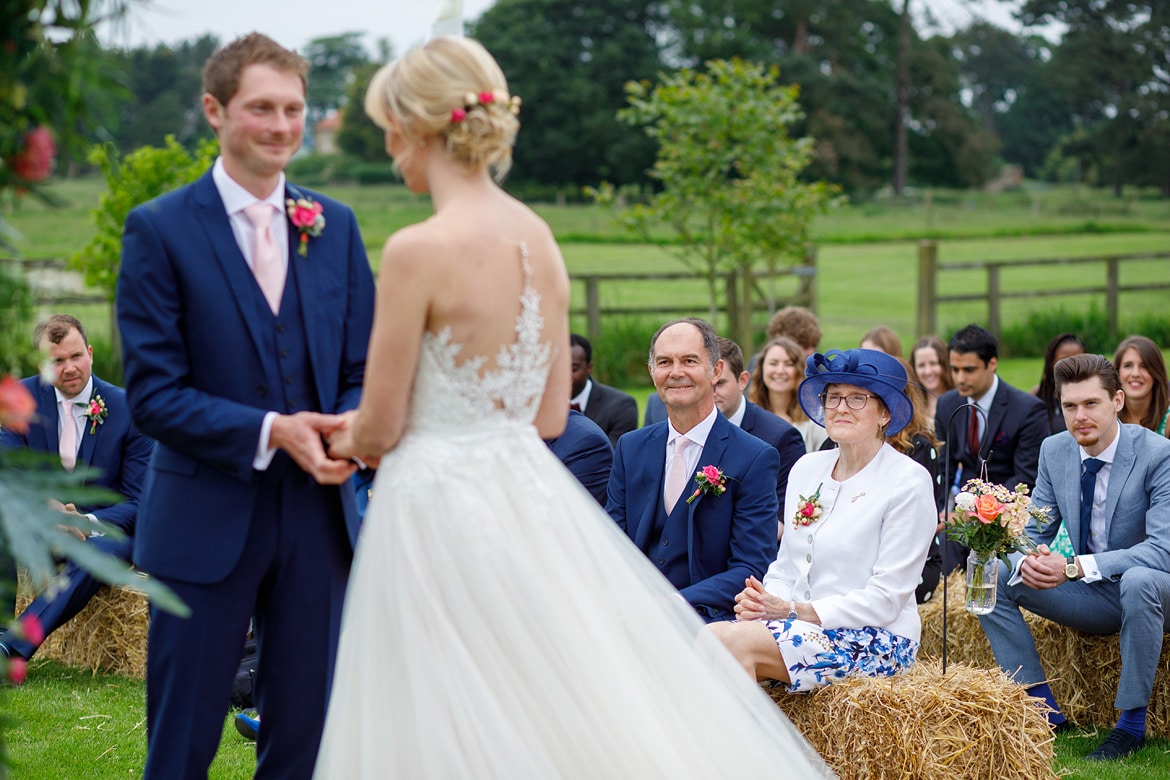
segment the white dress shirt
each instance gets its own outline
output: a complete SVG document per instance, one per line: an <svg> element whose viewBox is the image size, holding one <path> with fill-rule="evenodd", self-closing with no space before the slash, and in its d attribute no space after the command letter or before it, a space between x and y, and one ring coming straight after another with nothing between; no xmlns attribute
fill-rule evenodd
<svg viewBox="0 0 1170 780"><path fill-rule="evenodd" d="M1090 455L1080 446L1081 464L1089 457L1094 457L1104 463L1096 475L1089 531L1090 548L1099 552L1108 551L1108 527L1105 509L1112 463L1115 459L1120 437L1120 427L1113 440L1102 452L1095 456ZM1084 582L1096 582L1103 578L1093 554L1083 554L1076 557L1083 571Z"/></svg>
<svg viewBox="0 0 1170 780"><path fill-rule="evenodd" d="M736 411L731 415L727 417L728 421L737 427L742 428L742 421L745 416L747 403L745 398L741 395L739 396L740 400L740 403Z"/></svg>
<svg viewBox="0 0 1170 780"><path fill-rule="evenodd" d="M576 404L579 411L584 412L587 406L591 392L592 386L592 380L588 378L582 390L577 396L570 399L570 406Z"/></svg>
<svg viewBox="0 0 1170 780"><path fill-rule="evenodd" d="M697 470L699 461L707 438L714 424L716 417L720 413L715 406L709 415L703 420L684 434L679 434L668 419L668 435L665 452L665 462L664 475L669 474L674 457L674 447L675 439L681 436L689 440L691 444L685 452L687 472L692 474Z"/></svg>
<svg viewBox="0 0 1170 780"><path fill-rule="evenodd" d="M57 433L59 442L62 429L70 417L75 427L77 448L75 455L79 455L83 438L87 434L90 421L85 415L85 406L93 395L93 379L92 373L87 383L74 399L66 399L58 388L54 387L54 391L58 409L58 428ZM91 523L99 523L97 517L92 514L85 514Z"/></svg>

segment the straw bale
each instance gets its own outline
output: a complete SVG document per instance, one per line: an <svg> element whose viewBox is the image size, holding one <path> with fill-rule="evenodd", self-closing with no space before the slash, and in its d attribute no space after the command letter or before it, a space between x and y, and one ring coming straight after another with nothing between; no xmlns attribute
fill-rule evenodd
<svg viewBox="0 0 1170 780"><path fill-rule="evenodd" d="M1113 728L1118 716L1114 703L1120 676L1121 661L1118 635L1093 635L1067 628L1024 610L1024 620L1031 630L1056 699L1066 717L1079 725ZM963 574L957 571L947 582L947 664L959 663L978 668L992 668L996 665L989 645L976 616L965 611ZM1162 652L1147 715L1147 735L1170 739L1170 652ZM942 589L938 588L934 599L919 607L922 624L922 642L919 659L941 659L942 643ZM1170 637L1166 637L1163 649L1170 649Z"/></svg>
<svg viewBox="0 0 1170 780"><path fill-rule="evenodd" d="M128 588L103 585L82 611L66 624L52 633L37 652L37 656L88 669L93 673L100 670L140 678L145 678L149 611L147 599L141 592ZM21 571L17 607L18 614L31 602L33 594L25 573Z"/></svg>
<svg viewBox="0 0 1170 780"><path fill-rule="evenodd" d="M998 670L982 670L951 663L944 676L939 663L924 660L894 678L853 678L830 685L810 695L789 695L780 684L769 690L777 703L842 780L880 780L951 777L973 780L1044 780L1055 777L1052 771L1053 739L1043 712L1025 692Z"/></svg>

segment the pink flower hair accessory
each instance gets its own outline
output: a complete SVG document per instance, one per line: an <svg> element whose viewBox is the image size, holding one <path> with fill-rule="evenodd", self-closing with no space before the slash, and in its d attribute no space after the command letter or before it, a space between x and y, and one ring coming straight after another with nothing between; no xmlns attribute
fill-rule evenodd
<svg viewBox="0 0 1170 780"><path fill-rule="evenodd" d="M490 111L505 110L513 116L518 116L522 100L517 96L509 96L505 90L498 88L489 91L471 92L465 93L462 106L454 108L451 112L450 119L451 124L456 125L462 123L475 111Z"/></svg>

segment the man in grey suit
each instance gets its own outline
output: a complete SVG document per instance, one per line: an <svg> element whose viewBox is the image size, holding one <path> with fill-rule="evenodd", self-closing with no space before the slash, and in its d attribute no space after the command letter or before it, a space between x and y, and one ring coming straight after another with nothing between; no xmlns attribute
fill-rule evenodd
<svg viewBox="0 0 1170 780"><path fill-rule="evenodd" d="M1082 354L1063 359L1055 367L1056 388L1068 430L1047 438L1041 447L1038 477L1033 497L1036 505L1050 508L1053 520L1040 530L1031 522L1027 532L1040 546L1038 554L1014 555L1011 576L1002 570L994 611L979 618L1000 666L1055 710L1049 720L1060 731L1069 723L1057 708L1032 636L1020 613L1020 607L1074 629L1097 634L1119 633L1122 664L1115 706L1122 711L1117 726L1087 759L1118 760L1139 749L1144 741L1146 713L1159 660L1170 602L1170 440L1140 426L1121 424L1116 417L1125 401L1116 369L1101 355ZM1047 549L1063 521L1078 555L1063 558Z"/></svg>

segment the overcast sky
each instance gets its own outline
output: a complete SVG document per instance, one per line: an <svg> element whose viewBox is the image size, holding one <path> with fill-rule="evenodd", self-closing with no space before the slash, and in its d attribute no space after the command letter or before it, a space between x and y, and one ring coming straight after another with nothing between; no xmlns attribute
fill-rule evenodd
<svg viewBox="0 0 1170 780"><path fill-rule="evenodd" d="M352 32L364 32L367 48L374 54L376 39L387 37L398 55L427 39L442 0L141 0L132 4L129 17L119 30L106 30L103 37L109 44L132 47L148 44L177 42L213 32L224 43L254 30L264 32L287 47L301 49L313 38ZM929 7L940 26L947 30L965 26L974 18L986 19L1002 26L1012 27L1009 8L997 0L913 0L911 7L918 13ZM493 4L494 0L462 0L464 19L474 20Z"/></svg>

